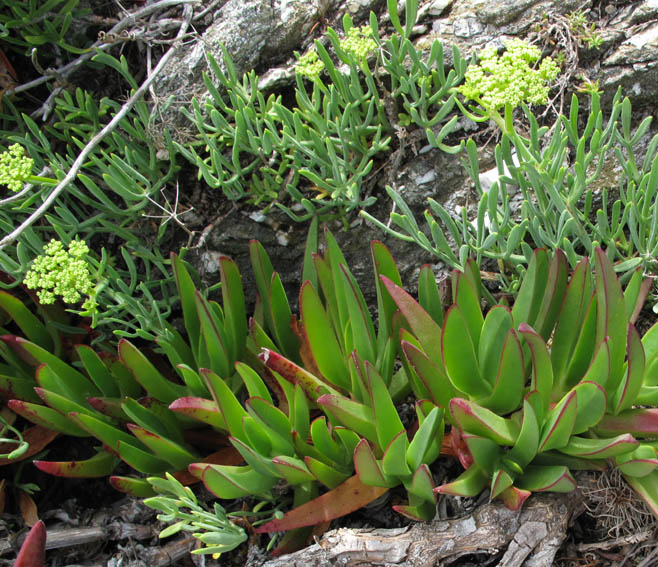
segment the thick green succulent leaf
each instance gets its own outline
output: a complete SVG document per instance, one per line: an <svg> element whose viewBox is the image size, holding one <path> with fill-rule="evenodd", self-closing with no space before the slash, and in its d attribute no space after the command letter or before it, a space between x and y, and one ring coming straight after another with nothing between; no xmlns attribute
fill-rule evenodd
<svg viewBox="0 0 658 567"><path fill-rule="evenodd" d="M177 470L186 468L191 463L200 459L199 457L180 444L157 434L145 428L129 423L128 422L127 426L131 433L158 456L172 465Z"/></svg>
<svg viewBox="0 0 658 567"><path fill-rule="evenodd" d="M7 404L10 409L15 413L35 424L50 429L72 436L79 437L88 437L90 432L80 427L59 412L48 407L20 400L9 400Z"/></svg>
<svg viewBox="0 0 658 567"><path fill-rule="evenodd" d="M75 349L87 373L92 381L100 391L103 397L120 397L121 393L118 386L115 378L99 356L91 347L84 345L76 345Z"/></svg>
<svg viewBox="0 0 658 567"><path fill-rule="evenodd" d="M538 454L531 464L535 465L548 466L563 465L567 467L572 471L582 470L602 472L609 469L608 461L604 460L591 459L587 459L569 456L555 450Z"/></svg>
<svg viewBox="0 0 658 567"><path fill-rule="evenodd" d="M184 397L176 400L169 405L169 409L175 412L185 416L210 425L215 429L222 431L227 431L227 427L222 415L214 401L202 398L194 397Z"/></svg>
<svg viewBox="0 0 658 567"><path fill-rule="evenodd" d="M582 379L583 380L597 383L608 392L610 391L606 386L610 383L611 370L610 347L610 340L607 338L600 343L592 361Z"/></svg>
<svg viewBox="0 0 658 567"><path fill-rule="evenodd" d="M577 483L566 466L529 466L521 477L515 481L515 485L523 490L527 490L531 492L569 492L573 490L577 487Z"/></svg>
<svg viewBox="0 0 658 567"><path fill-rule="evenodd" d="M465 394L457 390L448 378L444 367L441 362L437 363L431 359L421 350L410 342L403 340L401 344L405 357L415 372L418 378L422 383L432 400L436 405L444 408L448 407L450 400L454 397L462 396Z"/></svg>
<svg viewBox="0 0 658 567"><path fill-rule="evenodd" d="M647 445L641 445L633 451L619 456L615 459L616 466L624 475L634 477L643 477L655 471L658 467L658 452L654 447Z"/></svg>
<svg viewBox="0 0 658 567"><path fill-rule="evenodd" d="M619 385L610 402L611 409L614 414L618 414L622 411L630 408L635 405L637 396L642 386L646 363L645 355L640 336L634 325L629 323L627 337L627 359L625 371Z"/></svg>
<svg viewBox="0 0 658 567"><path fill-rule="evenodd" d="M644 502L654 515L658 517L658 471L654 471L645 476L637 477L629 475L624 475L627 482Z"/></svg>
<svg viewBox="0 0 658 567"><path fill-rule="evenodd" d="M500 461L504 454L501 446L492 440L486 437L464 433L462 437L466 444L475 465L483 471L490 477L494 474L495 470L500 467Z"/></svg>
<svg viewBox="0 0 658 567"><path fill-rule="evenodd" d="M496 305L488 312L483 324L478 349L478 358L483 377L492 382L498 371L507 333L514 328L514 322L510 311L507 307L500 305Z"/></svg>
<svg viewBox="0 0 658 567"><path fill-rule="evenodd" d="M145 479L141 478L117 476L110 476L109 481L110 485L117 491L130 495L137 498L145 498L153 496L157 494L153 488Z"/></svg>
<svg viewBox="0 0 658 567"><path fill-rule="evenodd" d="M7 399L17 399L29 402L38 402L40 400L33 390L34 386L34 377L26 378L15 376L0 375L0 397Z"/></svg>
<svg viewBox="0 0 658 567"><path fill-rule="evenodd" d="M412 332L419 342L425 352L434 352L441 343L441 328L427 312L405 291L399 286L385 276L380 276L388 292L395 302L398 308L406 320Z"/></svg>
<svg viewBox="0 0 658 567"><path fill-rule="evenodd" d="M263 349L259 357L269 369L275 371L287 381L292 384L299 384L303 389L311 401L315 401L325 393L338 394L338 391L309 372L299 366L290 360L275 352L268 349Z"/></svg>
<svg viewBox="0 0 658 567"><path fill-rule="evenodd" d="M515 444L520 432L520 427L515 421L503 418L491 411L473 402L460 398L454 398L450 403L450 411L454 423L465 432L490 439L499 445L511 446Z"/></svg>
<svg viewBox="0 0 658 567"><path fill-rule="evenodd" d="M242 278L235 262L228 257L222 256L219 260L220 275L222 286L222 293L224 312L224 321L226 329L226 342L229 354L229 360L233 362L241 357L244 350L247 333L247 322L244 293L242 283Z"/></svg>
<svg viewBox="0 0 658 567"><path fill-rule="evenodd" d="M66 387L68 392L77 398L84 399L91 396L100 396L101 394L94 384L82 374L56 356L37 345L27 340L20 337L15 337L13 343L12 348L20 349L38 361L38 364L47 364L50 369L55 373Z"/></svg>
<svg viewBox="0 0 658 567"><path fill-rule="evenodd" d="M394 437L405 430L386 386L373 365L366 361L365 366L366 379L371 401L371 407L374 415L375 425L379 446L382 450L387 447Z"/></svg>
<svg viewBox="0 0 658 567"><path fill-rule="evenodd" d="M292 485L296 485L315 480L315 478L308 469L303 461L293 457L285 456L277 456L272 459L272 463L287 482Z"/></svg>
<svg viewBox="0 0 658 567"><path fill-rule="evenodd" d="M578 416L577 397L577 391L570 391L548 414L542 429L538 451L543 452L556 448L558 449L565 446L568 442L571 435Z"/></svg>
<svg viewBox="0 0 658 567"><path fill-rule="evenodd" d="M186 331L193 353L197 353L199 350L200 337L201 329L197 312L195 295L196 289L193 281L186 268L184 263L180 257L172 252L171 255L171 262L181 304Z"/></svg>
<svg viewBox="0 0 658 567"><path fill-rule="evenodd" d="M242 362L237 362L235 366L247 389L249 397L258 397L263 399L272 404L273 401L269 391L264 381L256 371L248 365Z"/></svg>
<svg viewBox="0 0 658 567"><path fill-rule="evenodd" d="M294 431L297 431L302 438L307 438L310 430L310 410L308 400L303 390L299 384L296 384L295 387L293 399L293 403L289 410L289 417L291 426Z"/></svg>
<svg viewBox="0 0 658 567"><path fill-rule="evenodd" d="M35 391L47 405L65 416L72 412L78 412L96 416L100 420L107 422L111 420L106 416L98 413L87 405L83 406L70 399L65 395L61 395L42 388L35 388Z"/></svg>
<svg viewBox="0 0 658 567"><path fill-rule="evenodd" d="M233 367L230 355L227 333L219 305L204 298L197 290L195 298L202 339L200 343L197 358L201 367L209 368L226 380L233 372Z"/></svg>
<svg viewBox="0 0 658 567"><path fill-rule="evenodd" d="M256 528L256 533L266 533L291 529L323 523L343 516L366 506L387 492L388 488L384 487L366 486L354 475L334 489L286 513L282 519L276 519Z"/></svg>
<svg viewBox="0 0 658 567"><path fill-rule="evenodd" d="M441 295L431 266L424 264L421 268L418 280L418 300L421 306L432 318L439 326L443 324L444 309ZM396 281L397 285L402 284Z"/></svg>
<svg viewBox="0 0 658 567"><path fill-rule="evenodd" d="M425 501L430 503L434 506L436 502L436 495L433 477L427 464L422 464L414 473L410 483L406 483L406 487L411 499Z"/></svg>
<svg viewBox="0 0 658 567"><path fill-rule="evenodd" d="M101 450L95 455L88 459L64 462L43 461L37 460L33 461L34 465L40 470L54 476L69 478L98 478L109 476L116 467L119 461L116 456L106 451Z"/></svg>
<svg viewBox="0 0 658 567"><path fill-rule="evenodd" d="M116 448L117 453L124 462L137 471L144 474L161 474L172 469L172 465L167 460L158 458L150 452L141 449L125 442L118 441Z"/></svg>
<svg viewBox="0 0 658 567"><path fill-rule="evenodd" d="M212 371L207 369L201 369L201 374L204 379L216 405L221 413L223 420L232 436L244 441L245 439L242 427L242 418L248 415L240 402L222 378Z"/></svg>
<svg viewBox="0 0 658 567"><path fill-rule="evenodd" d="M587 431L592 427L598 424L605 414L608 406L607 399L605 391L601 385L595 382L583 381L571 390L576 393L577 399L577 414L571 434L576 435Z"/></svg>
<svg viewBox="0 0 658 567"><path fill-rule="evenodd" d="M544 340L548 340L552 333L564 297L567 284L567 271L568 265L566 257L560 249L556 249L549 267L547 280L539 309L531 325Z"/></svg>
<svg viewBox="0 0 658 567"><path fill-rule="evenodd" d="M551 348L551 357L556 378L564 382L570 361L575 350L592 296L588 259L584 258L576 267L571 276L556 325Z"/></svg>
<svg viewBox="0 0 658 567"><path fill-rule="evenodd" d="M288 417L279 409L271 403L261 398L253 397L244 402L248 414L267 427L279 436L289 441L292 446L292 428Z"/></svg>
<svg viewBox="0 0 658 567"><path fill-rule="evenodd" d="M545 249L541 248L534 251L523 279L513 306L512 313L516 329L522 323L526 323L533 326L541 305L546 288L546 284L548 280L549 266L548 254Z"/></svg>
<svg viewBox="0 0 658 567"><path fill-rule="evenodd" d="M517 466L522 472L529 465L537 454L540 430L539 425L535 411L531 402L526 399L523 406L523 419L520 432L514 445L505 456L503 460L507 464L515 463L510 467L516 470Z"/></svg>
<svg viewBox="0 0 658 567"><path fill-rule="evenodd" d="M39 366L35 373L35 378L38 385L43 389L64 398L64 402L74 404L78 407L85 408L85 412L89 412L90 408L87 400L87 396L73 389L67 381L51 368L49 364L44 363ZM61 410L64 414L68 411L79 411L78 410ZM41 395L36 389L37 394Z"/></svg>
<svg viewBox="0 0 658 567"><path fill-rule="evenodd" d="M348 352L356 351L362 359L375 363L377 356L377 350L375 329L363 296L354 279L345 266L341 264L340 269L344 291L343 296L347 304L349 320L349 324L345 332L345 344Z"/></svg>
<svg viewBox="0 0 658 567"><path fill-rule="evenodd" d="M393 479L388 478L384 473L371 448L367 440L363 439L356 447L354 453L354 465L356 474L362 483L369 486L390 487L394 486L398 483Z"/></svg>
<svg viewBox="0 0 658 567"><path fill-rule="evenodd" d="M346 456L343 447L333 439L328 427L324 416L320 416L313 421L310 428L311 434L311 438L316 449L329 460L338 463L343 462Z"/></svg>
<svg viewBox="0 0 658 567"><path fill-rule="evenodd" d="M484 398L491 393L491 385L482 378L475 348L471 338L467 322L458 305L453 305L448 311L444 323L441 339L441 353L448 376L455 387L459 390L466 393L471 397Z"/></svg>
<svg viewBox="0 0 658 567"><path fill-rule="evenodd" d="M196 477L201 479L208 490L217 497L221 499L232 499L253 496L269 499L271 490L276 483L278 479L262 475L248 466L236 466L216 465L201 463L195 463L189 466L189 471Z"/></svg>
<svg viewBox="0 0 658 567"><path fill-rule="evenodd" d="M28 340L47 351L52 351L55 346L53 339L43 322L30 311L19 299L4 291L0 291L0 309L3 309L14 321Z"/></svg>
<svg viewBox="0 0 658 567"><path fill-rule="evenodd" d="M496 498L502 493L513 485L514 479L503 469L498 469L493 472L490 490L491 498L492 499Z"/></svg>
<svg viewBox="0 0 658 567"><path fill-rule="evenodd" d="M308 456L303 459L307 468L314 477L321 483L331 490L338 486L348 479L350 475L342 472L331 466L321 461Z"/></svg>
<svg viewBox="0 0 658 567"><path fill-rule="evenodd" d="M179 369L183 367L195 370L199 369L191 346L189 337L184 338L180 332L167 323L165 323L165 330L163 334L157 338L155 342L166 356L173 367ZM195 383L187 383L189 387L193 389L190 393L197 395L202 395L206 393L204 385L197 374ZM179 376L183 377L182 372L178 371Z"/></svg>
<svg viewBox="0 0 658 567"><path fill-rule="evenodd" d="M490 376L484 375L485 380L491 380L492 393L485 398L477 400L480 404L500 414L507 414L519 408L522 399L525 380L525 366L522 347L515 330L510 329L505 336L505 340L500 358L497 373Z"/></svg>
<svg viewBox="0 0 658 567"><path fill-rule="evenodd" d="M528 346L532 362L532 374L530 388L530 392L537 392L528 399L533 406L538 424L542 422L544 417L548 411L554 376L549 352L546 344L540 335L535 332L531 327L524 323L519 326L519 331Z"/></svg>
<svg viewBox="0 0 658 567"><path fill-rule="evenodd" d="M383 455L381 465L383 471L386 476L393 477L404 478L410 476L412 472L407 463L406 456L409 443L407 436L406 431L402 430L392 439L386 448Z"/></svg>
<svg viewBox="0 0 658 567"><path fill-rule="evenodd" d="M140 351L140 350L124 338L119 341L118 350L120 359L128 368L134 377L136 381L140 383L149 394L163 403L171 403L176 399L185 396L188 392L186 387L176 384L165 378L145 356Z"/></svg>
<svg viewBox="0 0 658 567"><path fill-rule="evenodd" d="M284 354L294 360L298 360L300 344L299 338L295 334L291 326L292 314L288 299L280 276L277 272L272 275L269 291L270 300L269 304L272 314L272 319L274 327L273 334L277 338L277 343Z"/></svg>
<svg viewBox="0 0 658 567"><path fill-rule="evenodd" d="M384 275L398 286L402 286L401 278L390 250L381 242L375 240L371 240L371 253L377 286L378 322L380 333L387 334L390 332L391 319L397 307L393 299L386 290L380 276Z"/></svg>
<svg viewBox="0 0 658 567"><path fill-rule="evenodd" d="M322 407L344 425L361 435L373 443L378 444L378 438L373 409L363 404L348 399L342 396L331 395L327 394L317 399L317 404Z"/></svg>
<svg viewBox="0 0 658 567"><path fill-rule="evenodd" d="M329 332L331 325L318 294L309 282L304 282L300 294L300 309L302 316L302 321L311 352L318 368L324 377L332 384L342 388L349 389L350 385L348 381L349 374L345 358L333 333Z"/></svg>
<svg viewBox="0 0 658 567"><path fill-rule="evenodd" d="M356 432L348 428L338 426L333 428L333 433L339 440L344 449L346 455L349 455L350 464L352 462L352 458L355 449L361 439Z"/></svg>
<svg viewBox="0 0 658 567"><path fill-rule="evenodd" d="M136 424L154 433L167 438L177 443L183 443L182 429L175 415L160 406L155 402L151 403L150 407L146 407L135 400L131 398L125 398L122 403L122 409L127 417Z"/></svg>
<svg viewBox="0 0 658 567"><path fill-rule="evenodd" d="M444 424L443 420L444 412L443 408L434 407L420 424L406 452L406 460L407 464L412 471L418 470L421 465L431 465L439 455L442 443L444 428Z"/></svg>
<svg viewBox="0 0 658 567"><path fill-rule="evenodd" d="M626 310L626 315L627 319L630 323L635 324L653 284L651 278L645 278L642 269L638 268L633 274L631 278L626 285L624 292L624 298Z"/></svg>
<svg viewBox="0 0 658 567"><path fill-rule="evenodd" d="M266 477L270 477L278 479L282 478L282 476L274 465L269 455L270 451L259 451L256 444L250 438L250 444L246 444L235 438L229 437L230 442L244 460L244 462L256 472Z"/></svg>
<svg viewBox="0 0 658 567"><path fill-rule="evenodd" d="M269 457L282 452L291 453L291 446L270 428L264 425L259 421L250 416L247 416L242 419L242 425L244 433L248 441L248 445L261 454Z"/></svg>
<svg viewBox="0 0 658 567"><path fill-rule="evenodd" d="M452 283L453 303L457 305L466 323L468 330L475 352L478 352L481 334L484 321L480 304L480 298L472 283L463 272L455 271L453 275Z"/></svg>
<svg viewBox="0 0 658 567"><path fill-rule="evenodd" d="M603 250L598 247L595 251L597 312L596 345L601 344L607 336L610 341L610 350L611 382L606 389L610 392L614 392L618 386L621 378L626 348L626 323L626 310L624 298L620 283L616 276L612 264Z"/></svg>
<svg viewBox="0 0 658 567"><path fill-rule="evenodd" d="M639 446L639 442L630 434L624 434L614 438L604 439L593 439L576 436L572 436L567 445L558 450L570 456L587 459L603 459L615 457L631 452Z"/></svg>
<svg viewBox="0 0 658 567"><path fill-rule="evenodd" d="M471 497L477 496L487 485L489 478L485 472L476 465L472 465L453 481L435 488L435 492L454 496Z"/></svg>
<svg viewBox="0 0 658 567"><path fill-rule="evenodd" d="M500 493L500 498L508 509L515 511L520 510L525 502L531 494L531 492L527 490L522 490L515 486L511 486Z"/></svg>
<svg viewBox="0 0 658 567"><path fill-rule="evenodd" d="M608 414L604 416L595 428L596 433L600 435L612 435L624 433L629 433L637 437L658 437L658 409L654 408L637 408L635 409L626 410L616 415Z"/></svg>

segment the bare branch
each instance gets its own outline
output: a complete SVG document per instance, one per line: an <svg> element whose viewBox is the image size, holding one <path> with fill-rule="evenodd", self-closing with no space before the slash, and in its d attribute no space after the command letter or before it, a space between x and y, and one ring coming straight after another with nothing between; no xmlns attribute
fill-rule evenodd
<svg viewBox="0 0 658 567"><path fill-rule="evenodd" d="M174 43L170 49L165 53L151 74L121 108L109 123L92 138L81 152L65 177L52 191L43 203L18 227L0 241L0 250L12 243L30 226L44 214L62 192L77 176L82 165L100 142L115 129L149 88L152 83L174 54L178 45ZM183 37L189 27L193 14L192 7L187 3L183 8L183 19L176 38L179 39ZM169 0L163 0L159 4Z"/></svg>

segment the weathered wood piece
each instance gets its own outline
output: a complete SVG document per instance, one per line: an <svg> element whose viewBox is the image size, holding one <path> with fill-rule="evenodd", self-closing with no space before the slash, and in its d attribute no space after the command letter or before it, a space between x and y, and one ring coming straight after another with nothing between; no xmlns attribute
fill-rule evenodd
<svg viewBox="0 0 658 567"><path fill-rule="evenodd" d="M510 511L500 502L491 502L480 507L471 515L455 520L420 523L398 529L339 529L328 532L316 543L300 551L268 561L262 567L326 567L331 565L367 567L425 567L450 564L466 555L478 554L492 556L502 555L497 567L550 567L565 537L569 523L582 511L582 497L578 491L562 495L541 494L532 496L520 512Z"/></svg>

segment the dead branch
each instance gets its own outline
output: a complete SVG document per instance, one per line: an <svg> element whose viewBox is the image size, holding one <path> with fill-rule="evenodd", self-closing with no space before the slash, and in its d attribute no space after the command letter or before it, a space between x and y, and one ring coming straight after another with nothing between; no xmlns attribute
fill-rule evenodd
<svg viewBox="0 0 658 567"><path fill-rule="evenodd" d="M418 524L398 529L339 529L328 532L315 544L303 550L266 562L262 567L326 567L332 565L351 567L425 567L448 564L465 555L503 555L497 567L550 567L565 537L569 522L582 512L582 497L578 491L563 495L538 494L532 496L520 512L509 511L502 503L494 502L482 506L469 516L455 520Z"/></svg>
<svg viewBox="0 0 658 567"><path fill-rule="evenodd" d="M49 208L61 193L77 176L80 168L103 138L112 132L138 101L147 91L150 85L174 54L177 48L177 43L174 43L169 50L165 53L152 73L126 102L109 123L92 138L80 153L65 177L52 191L40 206L18 227L0 241L0 250L12 243L30 226L40 218ZM189 4L184 4L183 9L183 20L176 38L181 39L186 32L192 19L193 11Z"/></svg>

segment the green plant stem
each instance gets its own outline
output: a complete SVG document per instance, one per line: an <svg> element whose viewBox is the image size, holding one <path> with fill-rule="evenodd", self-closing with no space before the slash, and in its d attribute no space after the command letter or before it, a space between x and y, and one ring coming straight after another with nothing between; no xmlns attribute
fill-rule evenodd
<svg viewBox="0 0 658 567"><path fill-rule="evenodd" d="M114 131L119 124L147 91L152 83L174 54L178 47L178 42L186 32L190 24L193 13L192 9L187 3L183 8L183 19L181 26L171 47L163 56L151 74L127 101L108 124L92 138L78 156L66 176L53 190L40 206L18 227L0 241L0 250L14 242L25 230L42 217L62 192L77 176L80 169L99 143L109 134Z"/></svg>

